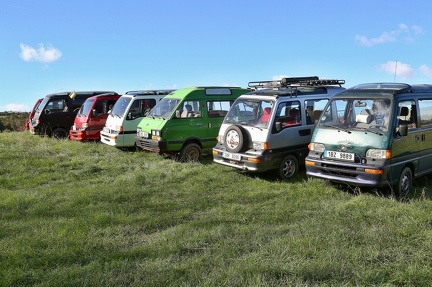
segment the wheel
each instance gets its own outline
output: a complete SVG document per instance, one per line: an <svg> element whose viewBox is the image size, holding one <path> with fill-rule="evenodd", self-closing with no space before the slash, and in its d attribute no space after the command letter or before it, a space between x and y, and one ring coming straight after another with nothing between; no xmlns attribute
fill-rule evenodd
<svg viewBox="0 0 432 287"><path fill-rule="evenodd" d="M397 195L401 198L405 198L409 193L411 191L413 179L412 181L412 172L410 168L409 167L405 167L402 171L398 181L397 185L394 186L394 189Z"/></svg>
<svg viewBox="0 0 432 287"><path fill-rule="evenodd" d="M293 177L297 174L299 167L298 161L296 157L293 155L288 155L283 158L283 159L280 164L279 169L279 177L284 180L287 180Z"/></svg>
<svg viewBox="0 0 432 287"><path fill-rule="evenodd" d="M226 131L224 138L225 144L224 142L226 149L230 152L234 153L241 152L246 146L247 148L246 138L244 135L243 129L238 126L234 125L229 127Z"/></svg>
<svg viewBox="0 0 432 287"><path fill-rule="evenodd" d="M51 134L53 138L62 139L64 139L68 137L68 134L66 130L62 128L55 128L52 132L52 134Z"/></svg>
<svg viewBox="0 0 432 287"><path fill-rule="evenodd" d="M190 143L183 146L183 147L180 152L180 161L185 162L195 161L199 161L201 158L202 154L202 150L200 146L198 144L194 143Z"/></svg>

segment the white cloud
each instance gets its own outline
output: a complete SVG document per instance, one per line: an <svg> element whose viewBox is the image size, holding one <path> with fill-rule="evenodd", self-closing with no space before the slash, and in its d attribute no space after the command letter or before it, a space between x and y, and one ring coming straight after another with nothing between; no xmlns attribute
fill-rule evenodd
<svg viewBox="0 0 432 287"><path fill-rule="evenodd" d="M432 69L428 67L428 66L424 64L425 65L420 66L419 71L420 69L420 73L421 72L427 76L432 78Z"/></svg>
<svg viewBox="0 0 432 287"><path fill-rule="evenodd" d="M417 35L422 34L423 30L421 26L414 25L410 27L403 23L398 25L398 29L387 32L383 32L380 36L376 37L369 38L365 36L356 34L355 41L359 43L364 46L368 46L368 47L380 44L384 44L390 42L395 42L400 38L398 37L403 37L404 41L409 43L413 42L413 35Z"/></svg>
<svg viewBox="0 0 432 287"><path fill-rule="evenodd" d="M1 110L5 111L22 112L28 111L30 110L29 107L25 104L10 103L3 107L2 108Z"/></svg>
<svg viewBox="0 0 432 287"><path fill-rule="evenodd" d="M34 61L44 63L49 63L53 62L57 60L62 56L62 52L55 48L51 46L45 47L44 44L39 44L39 47L36 49L23 43L20 43L21 53L20 52L20 57L25 61Z"/></svg>
<svg viewBox="0 0 432 287"><path fill-rule="evenodd" d="M401 62L393 61L389 61L386 63L382 64L379 66L380 70L392 75L395 75L400 78L405 79L409 78L414 74L414 70L409 64L405 64Z"/></svg>

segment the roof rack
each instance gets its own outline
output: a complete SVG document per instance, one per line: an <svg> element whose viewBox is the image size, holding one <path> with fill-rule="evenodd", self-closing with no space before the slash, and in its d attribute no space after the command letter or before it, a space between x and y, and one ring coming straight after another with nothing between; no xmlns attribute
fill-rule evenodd
<svg viewBox="0 0 432 287"><path fill-rule="evenodd" d="M315 86L324 86L337 85L341 86L341 85L345 84L345 80L329 79L320 79L316 76L309 77L285 77L280 80L268 81L258 81L248 82L248 86L253 89L274 88L294 87Z"/></svg>

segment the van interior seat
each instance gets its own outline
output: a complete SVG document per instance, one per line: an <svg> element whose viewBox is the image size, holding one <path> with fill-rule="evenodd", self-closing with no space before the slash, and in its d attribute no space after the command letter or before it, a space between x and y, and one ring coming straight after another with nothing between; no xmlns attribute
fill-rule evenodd
<svg viewBox="0 0 432 287"><path fill-rule="evenodd" d="M184 109L181 115L181 118L193 117L193 110L191 105L187 104L184 107Z"/></svg>

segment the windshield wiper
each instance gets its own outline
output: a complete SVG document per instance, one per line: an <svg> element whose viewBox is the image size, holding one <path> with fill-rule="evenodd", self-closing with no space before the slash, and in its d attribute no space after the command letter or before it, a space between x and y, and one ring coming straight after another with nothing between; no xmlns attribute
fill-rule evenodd
<svg viewBox="0 0 432 287"><path fill-rule="evenodd" d="M343 131L350 134L352 132L349 130L344 128L338 127L340 126L328 125L324 124L323 126L328 127L342 131Z"/></svg>

